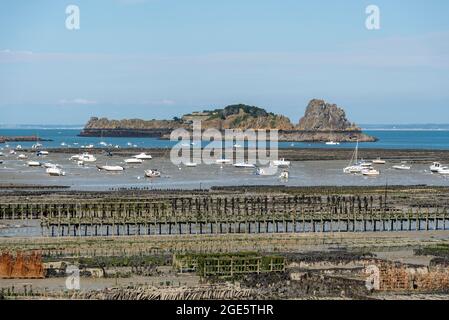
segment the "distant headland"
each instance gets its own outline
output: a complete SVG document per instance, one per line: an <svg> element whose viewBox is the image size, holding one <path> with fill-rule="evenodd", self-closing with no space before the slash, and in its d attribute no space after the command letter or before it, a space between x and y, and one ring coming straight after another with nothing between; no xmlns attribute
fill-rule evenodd
<svg viewBox="0 0 449 320"><path fill-rule="evenodd" d="M279 140L295 142L323 142L331 140L337 142L370 142L377 141L377 138L364 134L359 126L347 120L345 111L335 104L331 104L319 99L314 99L309 102L304 115L297 124L293 124L288 117L272 113L258 107L242 104L230 105L222 109L208 110L186 114L179 118L175 117L171 120L148 120L136 119L110 120L106 118L92 117L85 126L79 135L87 137L152 137L167 139L173 130L179 128L191 129L194 120L201 120L202 129L215 128L219 130L232 129L279 130Z"/></svg>
<svg viewBox="0 0 449 320"><path fill-rule="evenodd" d="M52 140L44 139L40 138L36 136L0 136L0 143L15 142L35 142L50 141Z"/></svg>

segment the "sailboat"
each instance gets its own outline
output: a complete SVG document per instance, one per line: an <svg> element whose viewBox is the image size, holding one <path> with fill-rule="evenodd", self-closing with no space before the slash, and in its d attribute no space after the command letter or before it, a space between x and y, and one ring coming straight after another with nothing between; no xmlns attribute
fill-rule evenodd
<svg viewBox="0 0 449 320"><path fill-rule="evenodd" d="M357 142L355 150L350 161L350 162L347 167L343 169L344 174L345 173L352 174L361 173L364 168L358 164L358 139Z"/></svg>

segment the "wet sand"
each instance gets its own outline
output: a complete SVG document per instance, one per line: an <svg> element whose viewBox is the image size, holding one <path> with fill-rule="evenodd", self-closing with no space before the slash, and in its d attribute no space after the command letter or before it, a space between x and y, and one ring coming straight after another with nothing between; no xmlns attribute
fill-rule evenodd
<svg viewBox="0 0 449 320"><path fill-rule="evenodd" d="M18 160L17 155L13 156L7 155L2 157L3 162L0 166L0 184L27 185L67 186L74 190L87 190L96 191L123 188L176 189L201 189L216 186L233 186L238 185L253 186L257 185L288 186L379 186L387 184L392 185L414 185L449 186L449 177L430 173L429 168L431 160L413 163L410 171L395 170L391 167L401 161L387 161L386 165L375 166L381 171L381 175L377 177L367 177L343 174L343 168L348 165L348 160L327 160L293 161L289 170L290 176L288 180L279 179L281 168L273 176L257 176L254 169L243 169L235 168L231 165L208 165L202 164L192 168L172 164L167 156L157 156L138 165L126 165L123 161L132 154L119 154L109 157L104 154L96 154L97 162L79 166L73 161L69 160L72 153L63 153L51 151L49 155L44 157L38 157L31 153L26 153L29 158L25 160ZM50 177L43 167L29 167L25 164L31 160L42 162L49 162L61 165L66 173L65 177ZM127 170L117 173L99 171L95 165L122 165ZM144 173L148 169L157 169L162 172L162 177L154 179L145 178Z"/></svg>

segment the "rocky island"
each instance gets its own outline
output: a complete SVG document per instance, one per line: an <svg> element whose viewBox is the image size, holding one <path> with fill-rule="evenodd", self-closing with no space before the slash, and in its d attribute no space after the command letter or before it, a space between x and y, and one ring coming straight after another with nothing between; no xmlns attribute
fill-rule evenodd
<svg viewBox="0 0 449 320"><path fill-rule="evenodd" d="M175 117L171 120L146 120L138 119L110 120L106 118L92 117L81 132L79 136L110 137L153 137L165 139L169 137L172 130L179 128L191 129L194 120L201 120L202 129L215 128L220 130L231 129L279 130L279 141L304 142L323 142L327 141L346 142L354 141L367 142L374 142L377 138L366 135L355 123L351 123L346 117L345 111L336 105L327 103L323 100L314 99L309 102L304 115L296 125L292 123L288 117L272 113L258 107L241 104L227 106L223 109L207 110L184 115L180 118Z"/></svg>

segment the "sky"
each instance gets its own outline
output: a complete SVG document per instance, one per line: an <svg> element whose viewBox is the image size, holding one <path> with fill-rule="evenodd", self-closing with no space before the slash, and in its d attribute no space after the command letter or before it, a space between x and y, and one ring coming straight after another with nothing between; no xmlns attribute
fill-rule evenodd
<svg viewBox="0 0 449 320"><path fill-rule="evenodd" d="M301 117L310 99L320 98L344 108L350 121L358 123L449 123L449 1L445 0L347 0L343 1L331 0L302 1L297 0L68 0L0 0L0 124L83 124L91 117L162 119L181 115L196 110L220 108L230 104L241 103L263 107L269 111L286 115L296 124ZM376 5L380 10L380 30L368 30L364 24L368 16L365 11L368 5ZM77 5L80 11L80 29L72 30L66 29L67 5Z"/></svg>

